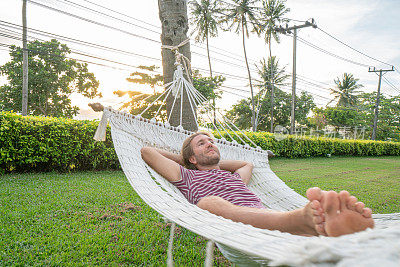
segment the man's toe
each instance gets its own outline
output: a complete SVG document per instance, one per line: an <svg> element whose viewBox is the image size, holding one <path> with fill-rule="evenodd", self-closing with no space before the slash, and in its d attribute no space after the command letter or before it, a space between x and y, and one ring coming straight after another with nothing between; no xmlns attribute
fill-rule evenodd
<svg viewBox="0 0 400 267"><path fill-rule="evenodd" d="M348 199L347 205L348 209L355 211L356 211L356 207L355 207L358 200L357 199L355 196L350 196Z"/></svg>
<svg viewBox="0 0 400 267"><path fill-rule="evenodd" d="M371 218L372 216L372 210L369 208L364 208L362 214L365 218Z"/></svg>
<svg viewBox="0 0 400 267"><path fill-rule="evenodd" d="M327 192L326 192L324 197L324 199L325 197L323 206L324 210L328 216L336 216L340 208L340 201L337 193L333 191L329 191Z"/></svg>
<svg viewBox="0 0 400 267"><path fill-rule="evenodd" d="M314 188L309 188L306 193L307 197L310 201L317 200L317 201L321 201L322 197L322 193L321 189L317 187L312 187Z"/></svg>
<svg viewBox="0 0 400 267"><path fill-rule="evenodd" d="M356 210L356 211L362 214L365 207L365 204L362 202L358 202L355 204Z"/></svg>
<svg viewBox="0 0 400 267"><path fill-rule="evenodd" d="M347 209L347 203L350 196L349 192L345 191L341 191L339 194L340 204L340 210L344 210Z"/></svg>

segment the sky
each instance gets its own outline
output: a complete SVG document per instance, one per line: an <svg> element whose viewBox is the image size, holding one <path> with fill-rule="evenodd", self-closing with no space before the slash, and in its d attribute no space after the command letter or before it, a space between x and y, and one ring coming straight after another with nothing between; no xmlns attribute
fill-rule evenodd
<svg viewBox="0 0 400 267"><path fill-rule="evenodd" d="M286 5L291 11L285 16L291 19L289 26L301 24L312 17L319 28L304 28L298 31L296 70L297 76L297 91L305 90L312 94L318 106L325 106L332 97L328 88L334 88L334 79L342 76L345 72L353 74L363 86L362 90L366 92L377 91L378 77L375 73L368 72L368 65L380 69L400 68L400 19L398 15L400 8L400 0L338 0L334 1L322 0L287 0ZM118 108L125 99L114 96L113 91L120 90L140 90L152 93L151 89L128 82L125 79L141 65L152 65L161 66L160 24L158 13L158 2L154 0L116 0L112 1L96 0L97 4L117 12L115 13L94 5L89 0L29 0L27 10L28 27L33 29L129 52L122 54L99 49L58 39L69 46L72 50L91 55L104 60L72 54L71 57L97 63L89 65L89 71L93 72L100 83L99 89L104 98L91 100L79 95L71 95L72 103L81 109L77 119L90 119L99 118L100 114L95 113L86 105L91 102L100 102L104 105ZM224 32L220 29L218 37L210 39L213 72L227 77L223 97L217 105L222 109L228 109L239 100L250 95L244 58L241 36L233 32ZM0 33L7 34L14 32L20 32L19 28L11 28L10 23L22 25L22 0L0 0ZM253 79L260 80L255 67L262 58L267 58L268 51L264 39L253 34L245 41ZM292 36L281 36L281 42L272 44L272 53L279 59L280 67L285 67L288 72L292 73L293 41ZM192 66L200 71L204 76L208 75L208 63L204 44L191 42ZM381 89L382 93L389 95L400 95L400 71L396 70L385 74ZM22 46L21 41L0 35L0 44L14 44ZM10 60L7 49L0 46L0 65ZM30 31L28 35L31 41L37 38L47 40L51 38ZM119 20L86 10L82 5L110 15ZM368 56L364 56L330 37L326 33ZM86 21L55 11L54 8L86 19ZM7 82L5 77L0 77L0 85ZM306 45L304 41L318 47L319 50ZM321 52L321 48L336 56L332 56ZM291 92L289 85L284 91ZM189 27L189 35L192 31L193 27ZM110 61L122 63L117 64Z"/></svg>

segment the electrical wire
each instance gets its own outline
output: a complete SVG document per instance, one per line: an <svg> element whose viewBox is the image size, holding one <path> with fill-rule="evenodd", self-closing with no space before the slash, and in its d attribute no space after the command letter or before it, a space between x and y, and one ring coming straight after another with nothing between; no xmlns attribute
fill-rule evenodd
<svg viewBox="0 0 400 267"><path fill-rule="evenodd" d="M92 23L98 24L97 22L90 20L88 20L79 16L75 15L71 13L62 11L58 9L57 9L44 5L41 4L31 0L27 0L35 4L37 4L43 7L69 15ZM217 59L214 59L214 60L229 64L234 66L237 67L243 68L243 66L242 66L221 60ZM83 6L68 0L62 0L64 1L72 4L77 5L82 8L89 9L89 8ZM146 37L140 36L135 34L134 36L135 36L151 40L154 42L156 42L160 43L159 41L153 40ZM107 26L112 28L113 29L119 30L114 27L106 25L102 23L98 25L107 27ZM109 16L109 15L90 9L93 12L99 13L103 15ZM203 55L196 53L194 53L200 56L204 56ZM123 31L124 33L128 33L129 35L129 32ZM112 18L117 19L119 18L116 18L111 16ZM124 22L129 23L129 22L124 21ZM133 24L136 26L139 26L137 25Z"/></svg>
<svg viewBox="0 0 400 267"><path fill-rule="evenodd" d="M344 45L354 51L362 55L371 59L389 66L393 67L393 65L382 61L368 55L354 48L340 40L327 32L319 27L316 28L321 31L323 33L340 43Z"/></svg>
<svg viewBox="0 0 400 267"><path fill-rule="evenodd" d="M33 4L62 14L70 16L83 21L87 22L110 29L121 32L128 35L139 38L143 39L156 43L160 44L162 42L147 37L132 33L115 27L102 23L79 16L56 8L45 5L32 0L26 0L29 2Z"/></svg>
<svg viewBox="0 0 400 267"><path fill-rule="evenodd" d="M147 30L154 33L161 34L161 33L162 32L149 29L119 18L104 13L90 8L71 1L69 0L61 0L63 1L79 7L79 8L87 10L94 13L100 14L125 23ZM103 6L86 0L85 1L102 8L115 13L146 24L155 27L159 28L159 26L154 25L135 18L122 13ZM224 51L228 53L228 55L214 51L213 52L219 55L221 55L225 57L230 57L228 58L242 61L241 56L225 50L211 46L210 47ZM199 46L195 44L191 44L194 46L200 48L204 50L208 50L206 48ZM233 58L232 55L236 55L237 56L241 58ZM194 41L192 38L190 39Z"/></svg>
<svg viewBox="0 0 400 267"><path fill-rule="evenodd" d="M54 38L77 44L91 47L107 51L115 52L126 55L130 55L148 59L160 61L161 59L138 54L133 52L128 51L109 47L88 42L72 38L43 31L31 28L28 28L29 31L39 35L44 36L51 38ZM13 27L15 28L22 29L22 26L15 24L10 23L0 20L0 26L4 23L13 25L18 27ZM0 29L7 30L11 32L10 30L3 28L0 27ZM13 33L18 34L20 34L14 31Z"/></svg>
<svg viewBox="0 0 400 267"><path fill-rule="evenodd" d="M111 60L92 55L79 52L72 50L71 51L72 53L104 61L120 65L138 69L138 67L130 64L123 63L113 60ZM91 61L69 57L68 58L76 60L80 62L81 62L98 65L99 66L103 66L110 67L110 66L103 64ZM248 95L249 91L248 90L240 89L222 85L221 87L226 89L230 89L235 91L247 93ZM2 36L18 40L21 40L21 38L7 35L0 33L0 36ZM312 95L315 96L325 98L321 96L312 92L305 90L306 91ZM128 69L124 69L113 67L110 68L117 69L126 70ZM153 71L153 72L159 74L163 74L160 72ZM243 96L236 93L239 96L243 97Z"/></svg>
<svg viewBox="0 0 400 267"><path fill-rule="evenodd" d="M383 79L391 88L399 93L400 93L400 90L394 85L392 85L394 84L390 82L386 77L382 76Z"/></svg>
<svg viewBox="0 0 400 267"><path fill-rule="evenodd" d="M371 66L361 63L351 60L348 59L335 54L317 46L298 36L297 35L297 39L301 42L313 48L318 51L322 52L323 53L339 59L353 64L356 65L369 68Z"/></svg>

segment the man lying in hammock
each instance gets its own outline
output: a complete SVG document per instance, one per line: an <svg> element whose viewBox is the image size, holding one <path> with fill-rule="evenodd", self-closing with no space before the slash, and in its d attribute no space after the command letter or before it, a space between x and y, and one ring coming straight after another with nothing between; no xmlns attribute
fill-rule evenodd
<svg viewBox="0 0 400 267"><path fill-rule="evenodd" d="M141 149L142 157L146 163L180 190L189 202L212 213L234 221L252 225L259 228L282 231L300 235L317 235L338 236L361 231L374 226L371 209L367 208L353 196L346 191L338 193L331 191L323 191L318 188L311 188L307 190L307 196L310 202L301 209L286 212L274 211L265 208L258 197L247 188L252 175L253 165L249 162L229 160L220 160L220 153L209 133L199 132L192 135L184 141L181 155L174 154L160 149L145 147Z"/></svg>

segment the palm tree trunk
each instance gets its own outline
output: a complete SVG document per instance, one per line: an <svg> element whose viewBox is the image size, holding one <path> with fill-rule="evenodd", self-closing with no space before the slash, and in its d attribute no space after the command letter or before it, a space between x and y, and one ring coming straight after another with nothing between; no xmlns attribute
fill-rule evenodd
<svg viewBox="0 0 400 267"><path fill-rule="evenodd" d="M248 73L249 81L251 92L252 113L252 128L254 132L256 131L255 116L254 100L253 89L252 85L251 76L248 63L246 51L245 44L245 34L244 30L243 19L242 22L241 26L242 26L243 45L245 60L247 68Z"/></svg>
<svg viewBox="0 0 400 267"><path fill-rule="evenodd" d="M270 69L271 74L270 75L271 95L271 100L270 119L270 123L271 121L270 128L270 132L273 133L274 115L274 75L272 57L272 50L271 46L272 36L269 41L269 48L270 60L271 64Z"/></svg>
<svg viewBox="0 0 400 267"><path fill-rule="evenodd" d="M206 39L207 52L209 65L210 75L211 79L213 77L211 63L210 59L209 46L208 34L207 32Z"/></svg>
<svg viewBox="0 0 400 267"><path fill-rule="evenodd" d="M206 39L207 53L209 65L210 74L211 80L213 77L211 63L209 49L208 31L208 29L207 27ZM213 92L213 96L212 101L213 99L213 105L214 125L216 125L216 107L215 100L214 87ZM208 27L208 25L205 26Z"/></svg>
<svg viewBox="0 0 400 267"><path fill-rule="evenodd" d="M159 15L162 26L161 40L163 45L176 46L187 39L188 24L187 11L187 5L186 0L158 0L159 10ZM187 92L183 92L183 96L182 107L183 105L182 120L183 128L190 131L197 131L196 116L192 111ZM170 83L173 79L175 58L174 53L167 49L162 49L161 53L162 57L163 75L164 84ZM181 112L180 101L177 101L172 111L172 105L175 98L170 94L166 100L167 114L171 114L170 124L177 127L180 123ZM190 60L191 59L190 44L188 43L180 48L179 51ZM195 113L196 113L196 105L194 107ZM190 76L185 78L190 79Z"/></svg>

